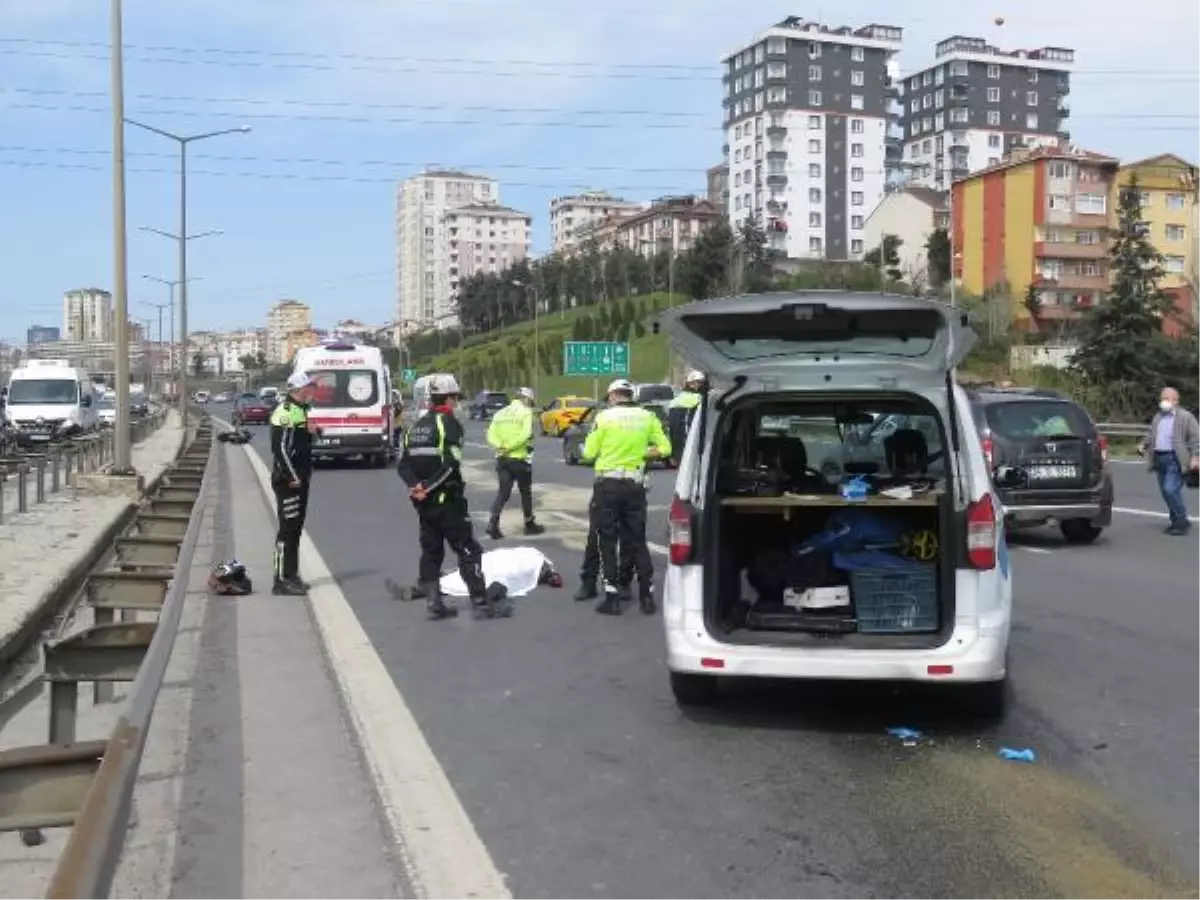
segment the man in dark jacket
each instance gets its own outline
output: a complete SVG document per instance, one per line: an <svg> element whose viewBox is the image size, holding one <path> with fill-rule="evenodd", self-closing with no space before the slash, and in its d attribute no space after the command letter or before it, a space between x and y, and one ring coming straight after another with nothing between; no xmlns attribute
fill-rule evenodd
<svg viewBox="0 0 1200 900"><path fill-rule="evenodd" d="M418 588L425 598L430 619L442 619L457 616L457 609L443 601L440 589L441 569L447 542L458 558L460 574L469 591L473 614L477 618L491 618L512 615L512 604L502 585L487 586L483 575L481 546L474 538L460 465L465 432L455 416L453 404L461 391L453 375L438 374L429 377L430 406L411 424L404 437L404 447L396 470L409 489L409 495L419 518L419 538L421 551Z"/></svg>
<svg viewBox="0 0 1200 900"><path fill-rule="evenodd" d="M308 586L298 576L298 548L306 518L312 467L312 438L317 429L307 419L313 392L313 383L307 374L296 372L287 381L288 393L271 414L272 486L276 498L278 526L275 545L272 593L276 595L301 596L308 594Z"/></svg>

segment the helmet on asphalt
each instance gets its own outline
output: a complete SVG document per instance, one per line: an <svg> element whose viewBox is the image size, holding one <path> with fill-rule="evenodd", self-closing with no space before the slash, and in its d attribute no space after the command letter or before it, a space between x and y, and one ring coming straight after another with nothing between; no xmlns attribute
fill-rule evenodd
<svg viewBox="0 0 1200 900"><path fill-rule="evenodd" d="M431 376L428 385L428 394L435 396L448 396L460 394L460 387L455 377L450 374L436 374Z"/></svg>
<svg viewBox="0 0 1200 900"><path fill-rule="evenodd" d="M208 580L208 586L215 594L229 596L242 596L252 593L252 583L243 564L234 559L214 566Z"/></svg>
<svg viewBox="0 0 1200 900"><path fill-rule="evenodd" d="M609 384L606 393L621 392L632 394L634 393L634 386L628 379L617 379Z"/></svg>

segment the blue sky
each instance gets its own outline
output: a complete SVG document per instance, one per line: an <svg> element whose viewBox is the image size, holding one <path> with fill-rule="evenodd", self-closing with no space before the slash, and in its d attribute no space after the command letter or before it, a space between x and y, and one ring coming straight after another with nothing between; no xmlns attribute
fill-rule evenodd
<svg viewBox="0 0 1200 900"><path fill-rule="evenodd" d="M190 134L249 124L254 131L193 146L189 229L225 232L190 244L191 320L195 329L260 326L271 303L288 296L311 302L319 326L345 316L380 322L392 318L395 292L394 181L431 164L468 167L500 178L502 201L534 215L536 250L547 246L549 199L591 186L639 199L704 189L704 169L721 159L719 58L784 15L802 15L839 24L887 23L905 27L904 72L928 64L936 41L955 33L983 36L1006 47L1056 45L1077 49L1071 129L1078 144L1132 159L1170 151L1195 160L1200 89L1196 61L1197 6L1177 0L1141 0L1135 12L1110 0L1009 3L856 0L820 7L768 0L745 5L711 0L526 0L125 0L126 115L171 131ZM59 324L64 289L112 284L107 0L0 0L0 262L7 286L0 308L0 340L22 340L29 324ZM174 144L132 128L127 136L130 315L150 319L167 291L141 276L176 277L174 243L136 228L178 229Z"/></svg>

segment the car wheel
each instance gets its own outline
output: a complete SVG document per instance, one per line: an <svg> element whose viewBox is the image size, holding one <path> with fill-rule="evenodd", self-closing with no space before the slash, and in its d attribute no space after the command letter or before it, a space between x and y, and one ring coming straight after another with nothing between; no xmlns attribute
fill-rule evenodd
<svg viewBox="0 0 1200 900"><path fill-rule="evenodd" d="M669 672L670 686L676 702L681 707L696 707L709 706L716 702L719 691L719 680L716 676L700 675L689 673Z"/></svg>
<svg viewBox="0 0 1200 900"><path fill-rule="evenodd" d="M1094 525L1088 519L1069 519L1060 523L1060 529L1066 541L1073 544L1089 544L1094 542L1105 529Z"/></svg>

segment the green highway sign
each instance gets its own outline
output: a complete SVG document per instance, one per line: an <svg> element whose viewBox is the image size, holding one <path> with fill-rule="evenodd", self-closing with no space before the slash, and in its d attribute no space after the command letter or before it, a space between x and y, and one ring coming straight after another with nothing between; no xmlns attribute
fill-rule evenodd
<svg viewBox="0 0 1200 900"><path fill-rule="evenodd" d="M415 381L417 376L415 369L408 368L403 370L402 375L402 379L404 383L411 383Z"/></svg>
<svg viewBox="0 0 1200 900"><path fill-rule="evenodd" d="M575 376L628 375L630 358L628 342L586 342L570 341L564 343L564 354L563 375Z"/></svg>

